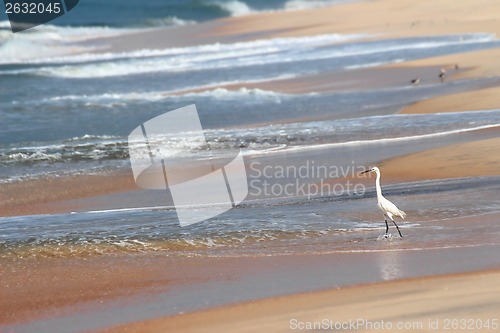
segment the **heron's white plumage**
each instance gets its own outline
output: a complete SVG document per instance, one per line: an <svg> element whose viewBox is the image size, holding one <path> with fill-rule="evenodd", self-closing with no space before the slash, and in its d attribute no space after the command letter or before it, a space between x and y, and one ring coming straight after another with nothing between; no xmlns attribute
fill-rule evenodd
<svg viewBox="0 0 500 333"><path fill-rule="evenodd" d="M406 213L403 211L397 208L395 204L394 204L383 196L380 197L376 199L378 199L378 206L382 212L392 219L393 219L393 216L398 216L402 218L403 220L406 216Z"/></svg>

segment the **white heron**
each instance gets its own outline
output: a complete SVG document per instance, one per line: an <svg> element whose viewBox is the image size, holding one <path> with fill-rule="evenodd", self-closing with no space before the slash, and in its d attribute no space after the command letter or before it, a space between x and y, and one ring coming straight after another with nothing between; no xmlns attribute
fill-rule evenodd
<svg viewBox="0 0 500 333"><path fill-rule="evenodd" d="M388 235L389 226L388 224L387 217L391 220L396 227L400 237L403 237L400 231L398 226L394 220L394 216L398 216L405 220L406 215L407 214L403 211L397 208L395 204L394 204L383 196L380 184L380 171L378 167L372 167L372 168L360 173L362 174L370 172L376 172L377 176L376 181L376 188L378 205L379 209L383 212L386 226L386 235Z"/></svg>
<svg viewBox="0 0 500 333"><path fill-rule="evenodd" d="M446 70L443 68L441 68L440 71L439 78L442 80L444 80L444 78L446 74Z"/></svg>

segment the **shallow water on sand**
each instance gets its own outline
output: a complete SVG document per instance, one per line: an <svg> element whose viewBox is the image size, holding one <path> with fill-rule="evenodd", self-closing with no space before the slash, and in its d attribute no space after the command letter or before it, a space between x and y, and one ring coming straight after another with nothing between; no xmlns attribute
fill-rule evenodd
<svg viewBox="0 0 500 333"><path fill-rule="evenodd" d="M369 187L363 195L330 195L307 198L287 198L249 201L221 215L201 223L186 227L179 227L174 209L163 207L118 211L13 217L1 218L2 233L0 237L2 258L13 260L32 257L76 257L118 253L156 253L169 256L259 256L308 253L355 252L371 252L397 250L417 250L435 248L448 248L500 244L500 226L487 216L499 212L500 177L481 177L440 181L428 181L386 186L384 194L407 212L407 220L396 219L404 238L400 239L394 226L390 225L391 238L379 239L385 230L384 220L376 205L373 187Z"/></svg>

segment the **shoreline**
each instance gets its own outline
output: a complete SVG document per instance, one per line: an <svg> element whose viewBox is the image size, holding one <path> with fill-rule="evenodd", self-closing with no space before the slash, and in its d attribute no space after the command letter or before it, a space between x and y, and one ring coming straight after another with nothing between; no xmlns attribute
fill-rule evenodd
<svg viewBox="0 0 500 333"><path fill-rule="evenodd" d="M319 295L329 289L354 290L360 286L368 289L380 283L389 285L409 279L417 284L421 281L443 275L443 282L450 276L471 272L500 269L500 263L494 254L499 245L407 250L380 244L383 248L378 252L295 254L272 256L237 257L172 257L154 254L96 256L77 258L59 258L27 259L15 262L2 261L3 275L6 279L2 279L2 308L11 309L0 316L1 327L27 330L44 327L49 331L70 319L76 327L92 321L107 313L129 313L130 318L117 318L107 315L109 321L93 328L100 329L125 322L129 325L142 325L144 320L165 317L167 311L170 320L185 316L197 316L212 309L234 309L248 303L264 303L278 297L293 297L298 293L312 293ZM467 265L451 259L461 256ZM498 217L498 213L485 218L491 221ZM418 263L423 261L429 263L419 268ZM11 280L9 289L3 284ZM460 223L468 223L468 219L461 219ZM299 306L311 306L298 302ZM353 272L364 272L358 276ZM54 275L54 269L60 274ZM270 315L275 310L269 309Z"/></svg>
<svg viewBox="0 0 500 333"><path fill-rule="evenodd" d="M493 138L452 145L441 148L436 148L413 154L393 158L383 161L377 165L384 169L384 175L393 180L409 181L454 178L476 177L483 176L491 176L500 174L500 155L496 153L500 144L500 138ZM479 159L481 163L476 163Z"/></svg>
<svg viewBox="0 0 500 333"><path fill-rule="evenodd" d="M250 332L261 331L284 332L293 329L308 329L325 327L312 326L315 322L324 325L326 319L326 327L336 330L335 323L347 323L362 320L361 331L378 331L364 324L385 322L386 331L413 331L417 329L425 331L444 329L447 320L470 318L489 320L496 318L499 304L500 288L497 283L500 276L500 269L491 270L420 278L413 278L394 281L360 285L338 289L298 294L248 302L192 313L117 326L98 331L101 332L121 332L125 330L155 332L178 331L201 332L211 331L224 332ZM395 326L397 322L420 324L406 329L387 329L388 322ZM457 296L461 301L461 308L456 308ZM434 327L430 326L431 321L438 324ZM433 311L435 315L429 316Z"/></svg>
<svg viewBox="0 0 500 333"><path fill-rule="evenodd" d="M485 110L500 109L500 88L495 87L493 88L479 89L460 93L441 96L420 101L402 109L398 114L422 114L455 112L481 110Z"/></svg>
<svg viewBox="0 0 500 333"><path fill-rule="evenodd" d="M373 38L382 37L401 37L457 33L488 32L500 34L499 18L495 15L500 11L500 5L492 6L491 1L483 0L473 3L462 3L459 7L454 0L441 1L430 6L425 2L419 3L407 2L403 5L398 0L379 0L366 2L362 1L315 9L308 9L298 12L263 13L244 17L228 18L222 20L225 24L219 26L211 35L243 34L276 30L272 37L301 36L312 35L325 32L357 34L379 34ZM354 12L358 19L352 19ZM279 31L291 27L295 29ZM432 16L428 17L431 9Z"/></svg>
<svg viewBox="0 0 500 333"><path fill-rule="evenodd" d="M2 187L0 195L10 199L1 203L1 217L93 211L139 207L164 207L173 205L166 193L152 190L143 190L135 184L132 173L115 174L94 176L89 175L63 178L48 179L8 184ZM391 183L421 181L433 179L445 179L499 175L500 165L500 155L495 154L495 150L500 144L500 139L492 137L498 132L498 128L481 129L478 133L462 133L463 139L456 139L440 148L432 148L379 161L374 160L372 164L376 164L383 169L384 179ZM347 178L326 179L325 183L335 183L347 180ZM363 179L355 179L359 183L363 183ZM313 148L309 154L315 154Z"/></svg>
<svg viewBox="0 0 500 333"><path fill-rule="evenodd" d="M132 191L139 190L134 181L132 174L127 174L97 175L83 175L34 180L3 184L0 189L0 196L3 200L0 204L0 217L29 215L63 213L68 213L79 210L80 206L79 199L83 199Z"/></svg>
<svg viewBox="0 0 500 333"><path fill-rule="evenodd" d="M457 6L454 0L446 0L430 5L426 2L419 3L407 2L402 6L399 0L378 0L376 1L359 1L326 7L291 11L263 12L245 16L231 17L185 26L161 28L145 32L139 32L127 35L98 39L104 47L96 52L126 52L138 49L157 49L188 46L204 43L208 44L217 42L224 43L283 37L301 37L329 33L352 34L368 34L367 39L407 37L483 32L500 35L499 4L494 5L488 0L480 0L473 3L465 2Z"/></svg>

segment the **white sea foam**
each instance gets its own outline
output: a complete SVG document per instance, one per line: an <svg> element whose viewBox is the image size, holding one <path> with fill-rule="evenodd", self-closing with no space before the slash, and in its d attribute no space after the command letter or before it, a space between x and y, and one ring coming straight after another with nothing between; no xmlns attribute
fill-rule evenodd
<svg viewBox="0 0 500 333"><path fill-rule="evenodd" d="M21 33L14 34L10 30L10 25L8 21L0 21L0 60L0 64L27 63L37 62L41 59L48 59L75 54L85 53L96 49L95 47L78 45L76 43L92 39L115 36L135 31L131 29L119 29L104 27L63 27L47 24L38 26Z"/></svg>
<svg viewBox="0 0 500 333"><path fill-rule="evenodd" d="M267 98L279 99L290 95L260 89L256 88L250 89L242 87L237 90L230 90L218 87L211 89L204 90L197 92L187 92L181 95L170 92L167 93L162 91L148 92L114 93L107 93L95 95L70 95L58 96L42 100L42 102L53 102L69 100L69 101L92 102L100 102L119 101L123 102L128 101L157 101L163 99L190 97L209 97L221 100L232 100L240 98L250 98L255 97L256 99Z"/></svg>
<svg viewBox="0 0 500 333"><path fill-rule="evenodd" d="M236 97L249 97L253 96L282 97L290 95L259 89L248 89L243 85L293 78L297 76L293 74L284 74L282 75L274 76L251 80L238 80L214 82L203 85L185 87L180 89L168 91L132 92L124 93L108 93L93 95L70 95L56 96L42 99L41 103L48 103L62 101L100 102L113 101L134 101L138 100L153 101L170 98L179 98L183 96L187 96L191 97L195 96L212 97L225 97L229 98ZM237 84L243 87L237 90L229 90L220 87ZM192 91L197 89L197 93Z"/></svg>
<svg viewBox="0 0 500 333"><path fill-rule="evenodd" d="M241 66L268 63L275 63L283 61L292 61L304 56L302 52L296 53L300 49L306 49L310 51L313 47L362 38L367 35L354 35L327 34L307 37L294 37L278 38L226 44L215 43L206 45L158 50L151 50L147 49L130 52L114 53L87 53L48 58L24 59L17 59L0 60L6 63L76 63L102 61L98 63L86 64L81 65L51 66L14 71L2 71L3 74L10 74L31 73L41 75L82 78L128 75L164 71L182 71ZM284 53L289 53L286 60L282 57ZM315 59L314 52L312 58Z"/></svg>
<svg viewBox="0 0 500 333"><path fill-rule="evenodd" d="M358 65L353 65L344 67L344 69L350 70L357 69L368 68L380 66L390 63L392 64L396 63L400 63L406 61L406 59L402 58L398 59L389 61L383 61L368 63L366 63Z"/></svg>
<svg viewBox="0 0 500 333"><path fill-rule="evenodd" d="M494 34L474 34L463 36L444 36L433 40L411 39L399 43L391 42L352 44L334 48L325 46L345 41L359 39L367 35L352 35L326 34L314 36L278 38L228 44L217 44L159 50L145 50L123 53L83 54L75 56L48 59L47 62L58 62L73 63L93 61L93 63L58 66L48 66L9 71L1 71L0 74L12 74L27 73L39 75L72 78L108 77L161 72L182 72L199 70L229 68L237 68L247 66L289 63L299 61L309 61L338 58L407 50L438 48L456 45L484 43L496 41ZM398 61L405 60L401 57Z"/></svg>
<svg viewBox="0 0 500 333"><path fill-rule="evenodd" d="M352 0L289 0L284 5L284 10L287 11L301 10L315 8L320 8L340 4L348 2L352 2Z"/></svg>
<svg viewBox="0 0 500 333"><path fill-rule="evenodd" d="M61 158L61 153L47 154L39 150L35 152L30 154L22 153L17 153L8 155L7 157L9 160L20 161L51 161L60 160Z"/></svg>
<svg viewBox="0 0 500 333"><path fill-rule="evenodd" d="M500 109L426 115L391 115L301 123L287 123L253 127L205 129L204 132L213 152L224 152L228 149L239 149L243 147L245 156L276 154L293 151L311 150L338 147L379 145L386 143L401 143L487 129L500 127ZM8 146L0 149L0 160L5 166L42 164L63 164L69 162L92 161L109 161L113 165L128 158L127 141L125 137L106 135L85 135L69 139L30 146ZM242 89L238 91L232 92L222 90L209 92L221 97L239 101L251 94L261 94L266 98L283 98L265 91ZM0 183L7 183L19 180L30 179L48 175L44 168L41 173L16 175L4 179L0 179ZM386 128L397 128L403 119L407 124L409 116L414 124L394 133L395 137L383 138L377 133L384 133ZM181 147L190 154L190 142L173 137L168 139L168 145L175 148ZM213 154L208 154L202 149L197 152L199 159L211 159ZM208 91L201 93L213 97ZM423 123L427 124L424 129L420 127ZM366 128L372 128L368 133ZM88 168L84 173L89 174Z"/></svg>
<svg viewBox="0 0 500 333"><path fill-rule="evenodd" d="M188 61L199 60L208 60L234 58L234 57L255 55L276 52L286 50L295 50L299 47L307 47L342 42L366 37L368 35L360 35L323 34L314 36L304 37L290 37L258 40L247 42L241 42L226 44L218 43L187 47L181 47L162 49L143 49L129 52L85 53L48 58L46 57L39 57L35 59L18 60L14 59L7 61L0 59L0 63L75 63L97 61L105 61L121 59L133 59L138 61L142 58L150 58L166 56L180 56ZM182 65L182 59L177 59L173 65Z"/></svg>
<svg viewBox="0 0 500 333"><path fill-rule="evenodd" d="M218 88L211 90L200 92L194 93L189 93L183 96L192 97L190 96L209 97L213 97L219 99L226 99L231 100L235 99L239 97L243 97L254 96L258 98L268 98L279 99L280 96L287 96L286 94L276 93L276 92L259 89L257 88L250 89L243 87L237 90L228 90L224 88Z"/></svg>
<svg viewBox="0 0 500 333"><path fill-rule="evenodd" d="M418 135L400 137L392 138L384 138L372 140L357 140L345 142L337 143L331 143L315 145L310 145L294 146L290 147L285 151L291 151L317 149L321 149L342 146L361 145L365 144L365 145L385 143L408 141L418 140L428 138L444 136L448 135L481 130L500 127L500 123L498 124L487 125L453 130L434 133ZM281 151L273 151L276 152L283 152Z"/></svg>
<svg viewBox="0 0 500 333"><path fill-rule="evenodd" d="M187 25L196 24L197 22L193 20L187 20L181 19L175 16L169 16L162 18L148 19L143 22L141 26L148 27L153 27L174 26L182 26Z"/></svg>
<svg viewBox="0 0 500 333"><path fill-rule="evenodd" d="M215 1L214 4L215 4L230 14L230 16L241 16L254 14L259 13L273 12L286 11L292 11L308 9L319 8L336 5L344 3L356 1L357 0L290 0L284 3L282 7L277 9L272 9L258 10L249 6L249 5L244 2L232 0L233 1Z"/></svg>
<svg viewBox="0 0 500 333"><path fill-rule="evenodd" d="M256 12L255 10L251 8L244 2L239 1L235 0L230 0L232 1L219 1L213 2L217 5L224 10L230 13L231 16L242 16L251 14Z"/></svg>
<svg viewBox="0 0 500 333"><path fill-rule="evenodd" d="M88 53L95 51L98 47L75 45L73 43L93 39L114 36L137 31L150 27L169 26L179 26L198 23L193 20L182 19L175 16L169 16L162 18L155 18L147 19L138 26L130 28L90 27L64 27L48 24L41 25L19 34L15 34L10 31L10 24L8 20L0 21L0 64L29 63L72 62L81 62L98 60L140 56L133 52L127 55L103 53L99 55ZM252 8L244 2L236 0L228 1L214 1L213 4L228 12L230 16L240 16L269 11L269 10L260 11ZM286 3L283 9L288 10L321 7L332 4L339 0L327 1L316 0L312 1L293 0Z"/></svg>
<svg viewBox="0 0 500 333"><path fill-rule="evenodd" d="M64 45L50 42L50 40L35 40L35 41L23 38L13 38L4 42L0 47L0 64L19 63L27 62L39 58L47 58L61 55L62 54L70 54L80 52L86 52L91 50L91 48L78 47L74 46ZM35 48L37 52L34 52Z"/></svg>

